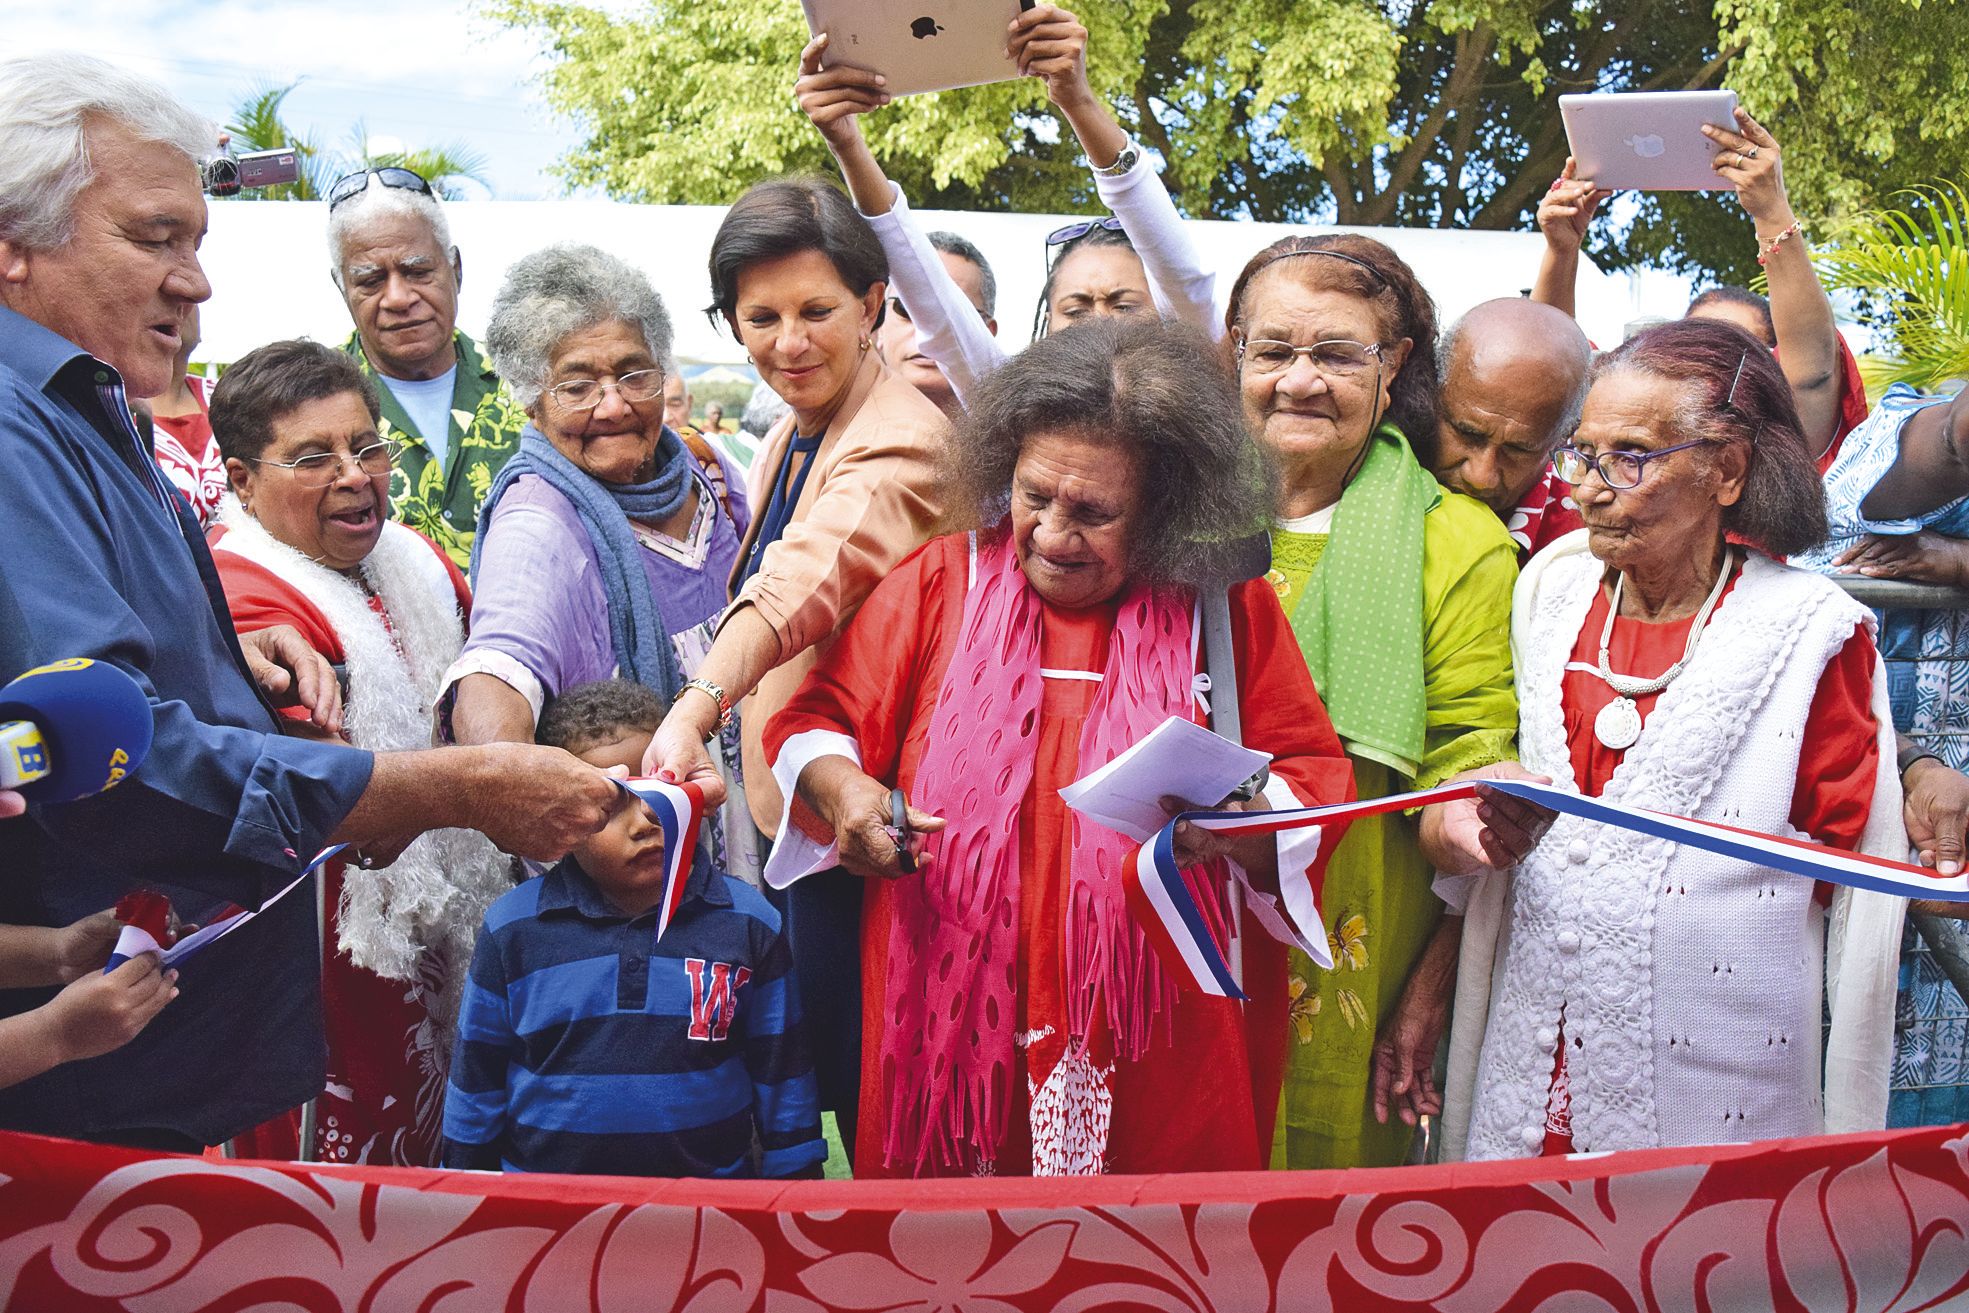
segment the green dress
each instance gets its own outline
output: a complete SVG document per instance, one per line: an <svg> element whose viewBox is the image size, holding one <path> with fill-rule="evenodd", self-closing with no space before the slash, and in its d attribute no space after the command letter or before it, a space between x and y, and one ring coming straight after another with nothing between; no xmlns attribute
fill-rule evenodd
<svg viewBox="0 0 1969 1313"><path fill-rule="evenodd" d="M1418 846L1418 820L1413 814L1391 814L1355 822L1330 860L1320 902L1335 968L1323 971L1296 949L1291 954L1288 983L1293 995L1286 1078L1271 1165L1299 1169L1399 1165L1405 1158L1413 1131L1392 1118L1387 1126L1375 1122L1367 1100L1372 1044L1443 909L1431 889L1432 873ZM1426 698L1423 750L1412 777L1349 746L1361 799L1432 786L1462 771L1514 758L1517 717L1509 647L1510 599L1517 572L1516 549L1499 521L1481 502L1442 490L1422 519L1422 669ZM1329 535L1276 531L1271 579L1289 615L1326 552Z"/></svg>
<svg viewBox="0 0 1969 1313"><path fill-rule="evenodd" d="M381 409L380 433L393 443L395 466L390 485L391 517L425 534L438 544L462 570L469 568L478 508L497 474L516 450L528 417L513 399L480 347L462 331L454 333L458 364L450 410L449 459L442 470L429 447L362 351L358 334L353 334L342 347L377 385Z"/></svg>

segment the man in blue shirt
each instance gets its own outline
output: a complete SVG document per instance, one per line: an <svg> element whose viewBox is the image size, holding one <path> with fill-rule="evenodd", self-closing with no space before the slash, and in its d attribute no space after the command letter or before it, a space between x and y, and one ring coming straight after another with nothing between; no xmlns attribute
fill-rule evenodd
<svg viewBox="0 0 1969 1313"><path fill-rule="evenodd" d="M0 684L30 666L77 655L110 661L134 675L152 696L156 737L141 771L111 791L0 821L0 922L62 926L142 885L162 890L191 921L226 901L254 907L290 882L326 844L352 842L366 863L388 860L417 834L434 827L480 828L509 850L549 860L604 823L617 789L601 773L561 752L526 745L374 755L333 742L281 736L274 701L304 704L321 739L341 728L334 673L289 629L236 638L203 536L137 436L127 400L164 391L187 312L211 293L195 254L207 226L197 161L213 132L159 87L91 57L57 54L0 63L0 467L8 479L0 583L21 617L0 640ZM324 1058L314 900L302 892L182 965L181 996L128 1047L0 1091L0 1126L173 1149L215 1143L309 1099L321 1088ZM39 1005L47 992L0 992L0 1016Z"/></svg>

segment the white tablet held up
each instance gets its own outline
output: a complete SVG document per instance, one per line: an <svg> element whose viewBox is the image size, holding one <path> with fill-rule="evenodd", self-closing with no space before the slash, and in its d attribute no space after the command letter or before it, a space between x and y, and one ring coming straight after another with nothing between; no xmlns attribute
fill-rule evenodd
<svg viewBox="0 0 1969 1313"><path fill-rule="evenodd" d="M1728 184L1713 170L1711 162L1721 148L1700 131L1704 123L1736 131L1734 113L1738 98L1732 90L1561 95L1559 103L1577 176L1603 188L1660 191L1725 189Z"/></svg>
<svg viewBox="0 0 1969 1313"><path fill-rule="evenodd" d="M1008 52L1008 29L1022 9L1032 8L1033 0L801 0L812 34L830 34L822 63L827 67L844 65L876 71L886 78L885 90L892 95L906 95L1009 80L1020 75Z"/></svg>

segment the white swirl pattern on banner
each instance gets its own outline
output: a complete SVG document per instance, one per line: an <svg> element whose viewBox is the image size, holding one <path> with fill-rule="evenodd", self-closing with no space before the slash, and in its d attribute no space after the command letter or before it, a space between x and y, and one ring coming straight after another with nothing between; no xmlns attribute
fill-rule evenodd
<svg viewBox="0 0 1969 1313"><path fill-rule="evenodd" d="M0 1307L36 1307L16 1287L53 1273L76 1307L183 1313L205 1308L346 1310L589 1309L601 1313L887 1310L897 1313L1005 1313L1030 1307L1073 1313L1121 1305L1179 1313L1209 1309L1433 1308L1454 1313L1500 1308L1762 1308L1786 1303L1867 1311L1961 1307L1969 1285L1969 1135L1934 1131L1880 1140L1789 1141L1744 1155L1567 1180L1513 1180L1475 1172L1433 1188L1428 1171L1386 1172L1387 1189L1330 1198L1317 1174L1277 1175L1278 1194L1265 1200L1028 1208L953 1208L946 1188L931 1206L910 1211L886 1193L874 1213L776 1210L774 1190L743 1209L605 1202L607 1182L532 1177L517 1190L494 1179L405 1170L362 1174L160 1157L112 1167L81 1192L65 1217L34 1222L32 1200L76 1184L59 1180L46 1146L27 1156L28 1175L0 1179ZM1164 1196L1177 1178L1143 1178Z"/></svg>

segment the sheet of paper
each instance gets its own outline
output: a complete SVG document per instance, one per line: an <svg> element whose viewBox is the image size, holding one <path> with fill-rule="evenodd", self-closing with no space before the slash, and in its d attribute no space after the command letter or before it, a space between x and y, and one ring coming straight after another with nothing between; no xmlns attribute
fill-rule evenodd
<svg viewBox="0 0 1969 1313"><path fill-rule="evenodd" d="M1237 745L1190 720L1173 716L1113 760L1060 791L1063 801L1086 817L1140 842L1151 838L1168 819L1158 800L1171 795L1203 807L1212 807L1270 762L1269 754Z"/></svg>

